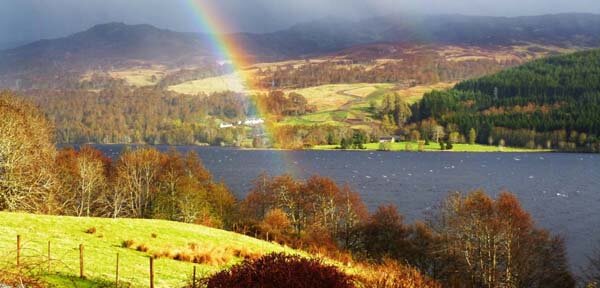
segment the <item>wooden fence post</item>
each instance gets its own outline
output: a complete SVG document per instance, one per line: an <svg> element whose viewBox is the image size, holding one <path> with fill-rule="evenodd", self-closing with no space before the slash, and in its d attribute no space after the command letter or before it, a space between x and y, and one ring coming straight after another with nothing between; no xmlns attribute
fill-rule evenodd
<svg viewBox="0 0 600 288"><path fill-rule="evenodd" d="M83 244L81 244L79 245L80 259L80 278L85 278L84 271L84 248Z"/></svg>
<svg viewBox="0 0 600 288"><path fill-rule="evenodd" d="M116 287L118 288L119 286L119 253L117 253L116 256L116 281L115 279Z"/></svg>
<svg viewBox="0 0 600 288"><path fill-rule="evenodd" d="M150 288L154 288L154 258L152 257L150 257Z"/></svg>
<svg viewBox="0 0 600 288"><path fill-rule="evenodd" d="M20 263L21 245L21 235L17 235L17 256L16 263L18 268L20 267Z"/></svg>
<svg viewBox="0 0 600 288"><path fill-rule="evenodd" d="M196 267L194 264L193 269L192 284L192 288L196 288Z"/></svg>
<svg viewBox="0 0 600 288"><path fill-rule="evenodd" d="M48 244L48 260L47 258L48 264L48 273L50 273L51 269L51 242L49 239Z"/></svg>

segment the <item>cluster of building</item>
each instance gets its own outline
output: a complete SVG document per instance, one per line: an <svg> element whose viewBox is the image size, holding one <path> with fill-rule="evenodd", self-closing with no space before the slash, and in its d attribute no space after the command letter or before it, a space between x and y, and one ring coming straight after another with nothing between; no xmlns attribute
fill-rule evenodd
<svg viewBox="0 0 600 288"><path fill-rule="evenodd" d="M243 121L239 121L236 123L221 122L220 127L222 129L227 128L231 128L236 126L240 126L242 125L251 127L261 125L265 123L265 121L261 118L249 118Z"/></svg>

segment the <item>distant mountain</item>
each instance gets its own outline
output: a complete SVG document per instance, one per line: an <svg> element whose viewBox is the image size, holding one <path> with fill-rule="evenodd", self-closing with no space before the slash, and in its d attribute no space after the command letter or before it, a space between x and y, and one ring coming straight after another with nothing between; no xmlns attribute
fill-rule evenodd
<svg viewBox="0 0 600 288"><path fill-rule="evenodd" d="M355 22L333 19L329 19L296 25L286 30L255 36L253 40L257 48L253 50L260 56L262 48L289 57L334 51L360 44L379 43L385 42L409 44L447 44L485 46L531 43L565 46L592 47L600 47L600 15L590 14L557 14L551 15L520 17L497 17L450 15L404 16L392 16L367 19Z"/></svg>
<svg viewBox="0 0 600 288"><path fill-rule="evenodd" d="M373 18L357 21L330 19L300 24L277 32L261 34L243 33L229 35L237 40L242 49L257 61L270 61L292 58L310 57L338 51L360 45L378 43L415 44L438 44L489 47L528 43L545 44L564 47L600 47L600 15L586 14L557 14L551 15L524 17L488 17L455 15L393 16ZM52 81L47 75L70 75L74 78L85 71L113 69L117 67L126 67L159 64L171 67L196 66L216 60L209 35L177 32L161 29L148 25L128 25L121 23L111 23L94 26L88 30L58 39L40 41L0 52L0 86L13 87L22 80L31 83L38 81Z"/></svg>
<svg viewBox="0 0 600 288"><path fill-rule="evenodd" d="M0 51L14 48L24 45L31 42L32 41L3 41L5 42L0 42Z"/></svg>
<svg viewBox="0 0 600 288"><path fill-rule="evenodd" d="M156 63L180 63L211 54L207 47L210 43L199 35L164 30L148 25L128 25L121 23L110 23L95 26L85 31L63 38L48 40L42 40L16 48L4 51L0 58L0 71L37 69L47 66L63 66L69 69L87 69L91 67L106 65L114 65L128 61L148 61Z"/></svg>

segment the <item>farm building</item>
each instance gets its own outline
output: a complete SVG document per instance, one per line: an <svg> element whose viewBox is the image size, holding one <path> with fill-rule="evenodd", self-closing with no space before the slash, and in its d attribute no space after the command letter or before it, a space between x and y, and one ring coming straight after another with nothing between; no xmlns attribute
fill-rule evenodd
<svg viewBox="0 0 600 288"><path fill-rule="evenodd" d="M381 136L379 139L379 143L392 143L396 142L396 136Z"/></svg>

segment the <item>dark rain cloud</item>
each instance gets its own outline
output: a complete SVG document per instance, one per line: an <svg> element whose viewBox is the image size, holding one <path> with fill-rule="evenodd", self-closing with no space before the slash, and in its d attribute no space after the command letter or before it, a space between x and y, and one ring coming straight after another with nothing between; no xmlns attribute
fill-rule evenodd
<svg viewBox="0 0 600 288"><path fill-rule="evenodd" d="M594 0L454 0L197 0L213 2L224 21L230 23L231 29L236 31L259 32L272 31L285 28L299 22L303 22L326 17L357 19L386 14L411 13L423 13L427 14L454 13L474 15L511 16L571 12L600 13L600 0ZM203 28L194 19L194 12L189 9L189 0L0 0L0 43L19 42L62 36L88 28L96 24L116 21L131 24L145 23L180 31L199 31Z"/></svg>

